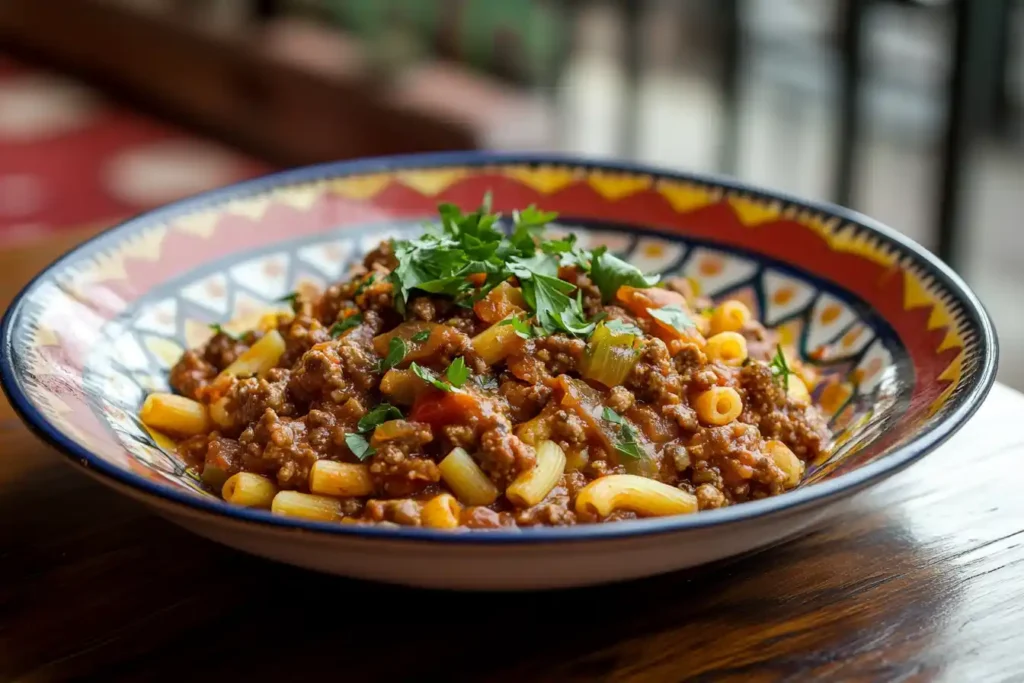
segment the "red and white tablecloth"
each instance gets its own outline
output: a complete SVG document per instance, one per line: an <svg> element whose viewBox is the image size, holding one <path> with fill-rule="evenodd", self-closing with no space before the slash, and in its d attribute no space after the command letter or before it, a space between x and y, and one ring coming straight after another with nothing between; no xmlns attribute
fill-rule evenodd
<svg viewBox="0 0 1024 683"><path fill-rule="evenodd" d="M53 231L97 225L109 225L166 202L267 172L270 166L213 142L199 138L174 126L139 113L106 99L94 90L74 80L16 62L0 55L0 248L44 237Z"/></svg>

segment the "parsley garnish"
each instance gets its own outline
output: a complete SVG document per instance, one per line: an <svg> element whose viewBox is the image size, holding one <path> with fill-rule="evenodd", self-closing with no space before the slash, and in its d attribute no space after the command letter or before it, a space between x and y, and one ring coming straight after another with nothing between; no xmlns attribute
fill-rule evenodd
<svg viewBox="0 0 1024 683"><path fill-rule="evenodd" d="M345 443L356 458L362 461L371 456L376 452L365 437L361 434L357 433L350 433L345 435Z"/></svg>
<svg viewBox="0 0 1024 683"><path fill-rule="evenodd" d="M602 415L603 419L613 424L618 426L619 430L618 438L615 444L615 448L618 453L627 458L635 460L642 459L644 455L640 448L638 441L639 436L632 424L609 407L604 407Z"/></svg>
<svg viewBox="0 0 1024 683"><path fill-rule="evenodd" d="M347 446L357 459L362 461L376 453L375 448L370 444L365 435L373 431L379 425L390 420L403 418L402 412L396 407L387 403L381 403L363 416L357 423L357 432L346 434L344 438Z"/></svg>
<svg viewBox="0 0 1024 683"><path fill-rule="evenodd" d="M399 364L404 358L408 351L405 340L397 336L390 339L388 352L380 364L380 369L383 371L389 370Z"/></svg>
<svg viewBox="0 0 1024 683"><path fill-rule="evenodd" d="M613 300L619 288L625 285L641 288L651 287L659 281L660 276L656 275L646 276L634 266L608 253L607 247L603 246L595 250L592 255L590 277L601 292L603 302L607 303Z"/></svg>
<svg viewBox="0 0 1024 683"><path fill-rule="evenodd" d="M429 227L423 236L414 240L396 240L393 244L398 265L390 276L394 291L396 310L403 314L406 301L414 290L452 297L458 305L466 306L486 295L494 287L514 276L519 279L525 299L544 334L563 332L576 336L587 336L595 326L585 318L577 286L557 278L560 264L587 268L589 254L575 246L574 238L539 243L545 224L556 218L556 214L530 207L513 215L513 232L510 238L501 232L497 223L500 216L490 212L486 205L468 215L452 204L441 204L438 209L441 220L440 226ZM486 275L483 285L475 286L467 276L477 274Z"/></svg>
<svg viewBox="0 0 1024 683"><path fill-rule="evenodd" d="M551 240L540 243L541 248L544 253L558 256L561 265L569 267L575 267L584 272L589 272L591 268L591 253L576 246L576 234L570 234L561 240Z"/></svg>
<svg viewBox="0 0 1024 683"><path fill-rule="evenodd" d="M417 342L421 342L425 341L429 338L431 334L431 330L422 330L411 337L411 341Z"/></svg>
<svg viewBox="0 0 1024 683"><path fill-rule="evenodd" d="M362 321L362 315L357 313L333 324L329 331L330 336L335 339L339 337L347 331L358 326Z"/></svg>
<svg viewBox="0 0 1024 683"><path fill-rule="evenodd" d="M789 367L788 362L782 349L781 345L777 345L776 352L769 365L772 374L782 387L788 391L789 383L789 376L795 374Z"/></svg>
<svg viewBox="0 0 1024 683"><path fill-rule="evenodd" d="M507 326L509 325L513 327L517 335L523 339L529 339L534 336L534 330L526 320L518 316L514 316L497 323L501 326Z"/></svg>
<svg viewBox="0 0 1024 683"><path fill-rule="evenodd" d="M614 335L619 335L630 334L636 336L642 336L643 332L636 326L618 319L612 319L604 323L605 328Z"/></svg>
<svg viewBox="0 0 1024 683"><path fill-rule="evenodd" d="M419 365L413 361L408 368L418 377L441 391L449 392L453 391L453 387L449 383L441 381L435 376L433 372Z"/></svg>
<svg viewBox="0 0 1024 683"><path fill-rule="evenodd" d="M403 415L400 409L388 403L381 403L366 414L359 420L357 427L360 432L366 432L371 431L381 424L393 419L402 419Z"/></svg>
<svg viewBox="0 0 1024 683"><path fill-rule="evenodd" d="M213 323L208 326L212 329L215 335L222 334L226 336L230 339L237 341L240 340L243 335L241 334L235 334L230 332L226 330L218 323Z"/></svg>
<svg viewBox="0 0 1024 683"><path fill-rule="evenodd" d="M461 388L465 383L470 375L470 371L465 364L464 358L460 356L454 359L448 367L446 371L446 377L451 385L457 388Z"/></svg>
<svg viewBox="0 0 1024 683"><path fill-rule="evenodd" d="M298 308L300 295L298 291L294 291L278 299L278 302L285 303L289 303L294 312L298 310Z"/></svg>
<svg viewBox="0 0 1024 683"><path fill-rule="evenodd" d="M557 261L549 255L539 254L530 259L515 259L511 265L512 272L519 278L523 296L530 308L535 312L538 324L548 334L563 332L576 336L585 336L594 330L595 324L586 320L582 308L581 297L574 298L569 295L576 289L575 285L557 278Z"/></svg>
<svg viewBox="0 0 1024 683"><path fill-rule="evenodd" d="M695 327L695 324L684 309L678 305L668 305L660 308L651 308L647 309L649 314L654 318L672 327L680 332L684 332L688 329Z"/></svg>

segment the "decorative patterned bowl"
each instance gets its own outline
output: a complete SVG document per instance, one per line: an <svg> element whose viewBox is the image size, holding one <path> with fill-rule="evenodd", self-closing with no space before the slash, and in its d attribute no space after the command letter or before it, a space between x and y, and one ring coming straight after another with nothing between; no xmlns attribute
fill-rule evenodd
<svg viewBox="0 0 1024 683"><path fill-rule="evenodd" d="M565 158L458 153L330 164L280 173L182 201L111 229L60 259L27 286L3 318L0 372L9 399L29 426L91 475L199 534L259 555L338 574L424 586L513 589L580 585L652 575L730 556L790 538L826 518L837 502L903 469L944 441L970 417L991 387L998 358L994 330L983 308L959 277L926 251L888 228L850 212L744 187L731 181ZM441 200L475 208L486 191L492 192L495 210L506 211L532 204L561 213L560 223L591 245L606 244L647 271L691 276L708 296L742 298L768 326L776 327L824 377L816 392L837 436L830 456L813 464L800 488L777 497L687 516L574 527L464 533L322 524L276 517L267 512L231 507L202 490L173 454L152 440L135 417L145 392L167 389L167 371L185 347L204 342L211 322L235 321L244 328L283 295L300 287L322 287L386 236L416 231Z"/></svg>

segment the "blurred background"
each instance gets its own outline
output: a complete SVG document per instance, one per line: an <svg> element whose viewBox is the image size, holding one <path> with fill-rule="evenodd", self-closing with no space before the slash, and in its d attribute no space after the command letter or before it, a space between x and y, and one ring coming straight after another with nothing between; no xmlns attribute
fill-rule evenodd
<svg viewBox="0 0 1024 683"><path fill-rule="evenodd" d="M1017 315L1018 293L1024 291L1024 239L1018 235L1018 216L1024 205L1024 3L1011 0L287 0L0 0L0 267L37 268L31 257L44 245L65 248L129 215L176 198L282 167L358 156L454 149L548 150L629 159L685 170L722 173L810 198L840 202L883 221L942 255L975 288L995 318L1003 348L1000 379L1024 389L1024 315Z"/></svg>

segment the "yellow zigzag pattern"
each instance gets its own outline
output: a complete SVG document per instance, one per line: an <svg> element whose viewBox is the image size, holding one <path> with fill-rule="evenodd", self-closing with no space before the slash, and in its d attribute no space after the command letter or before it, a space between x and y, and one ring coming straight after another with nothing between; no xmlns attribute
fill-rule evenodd
<svg viewBox="0 0 1024 683"><path fill-rule="evenodd" d="M854 254L885 267L897 266L897 254L880 240L839 220L773 200L763 199L700 184L670 180L654 180L650 175L553 165L514 165L485 170L509 177L543 194L551 194L584 180L599 194L612 202L652 188L663 196L677 212L686 213L726 200L741 222L752 229L782 218L793 220L822 237L833 251ZM437 196L455 183L481 171L474 168L427 168L330 179L279 189L261 196L233 200L220 209L211 209L174 221L174 229L207 238L214 233L220 215L225 212L259 220L273 203L281 202L300 210L309 210L324 192L332 192L357 201L371 199L396 181L426 196ZM156 227L129 238L116 250L96 257L91 265L79 273L75 283L93 283L126 278L125 264L128 258L156 261L167 228ZM964 340L949 309L915 273L904 269L905 309L931 306L928 330L944 328L948 331L935 352L966 347ZM935 404L935 409L947 400L962 375L962 352L940 377L952 383Z"/></svg>
<svg viewBox="0 0 1024 683"><path fill-rule="evenodd" d="M131 235L109 252L99 254L73 276L72 285L78 290L84 285L128 278L125 264L129 259L154 262L160 259L163 241L167 233L167 227L162 225L145 229Z"/></svg>

